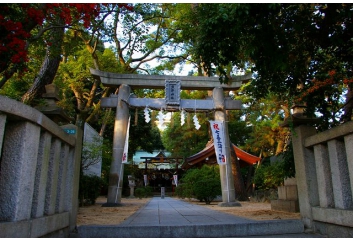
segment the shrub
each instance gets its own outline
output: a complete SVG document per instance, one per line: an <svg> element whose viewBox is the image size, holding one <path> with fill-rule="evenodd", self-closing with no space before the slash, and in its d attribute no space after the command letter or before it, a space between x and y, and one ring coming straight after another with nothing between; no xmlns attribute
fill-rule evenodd
<svg viewBox="0 0 353 240"><path fill-rule="evenodd" d="M135 196L139 198L140 200L145 194L145 189L143 188L136 188L134 192Z"/></svg>
<svg viewBox="0 0 353 240"><path fill-rule="evenodd" d="M180 181L175 189L175 195L181 198L185 198L186 197L184 191L185 193L184 187L184 183L180 183Z"/></svg>
<svg viewBox="0 0 353 240"><path fill-rule="evenodd" d="M281 160L270 165L262 165L256 170L253 181L258 189L273 189L283 184L285 178L295 177L295 168L293 152L291 144L289 145L286 151L282 153L279 157Z"/></svg>
<svg viewBox="0 0 353 240"><path fill-rule="evenodd" d="M79 202L80 206L87 205L91 205L95 204L96 199L99 197L101 189L104 184L104 182L100 177L96 176L89 176L81 174L80 178L79 187Z"/></svg>
<svg viewBox="0 0 353 240"><path fill-rule="evenodd" d="M197 199L204 200L206 204L210 204L218 195L221 195L221 186L219 178L218 180L214 178L209 178L211 179L203 179L199 181L195 182L194 186L193 187L195 195Z"/></svg>
<svg viewBox="0 0 353 240"><path fill-rule="evenodd" d="M284 173L283 169L282 164L281 162L276 162L273 164L264 166L260 166L256 171L256 172L254 176L254 182L258 189L271 189L276 188L282 184L284 180Z"/></svg>
<svg viewBox="0 0 353 240"><path fill-rule="evenodd" d="M136 188L134 192L136 197L140 198L152 196L153 190L151 186L145 186L147 187L142 187Z"/></svg>
<svg viewBox="0 0 353 240"><path fill-rule="evenodd" d="M216 196L221 194L221 190L219 191L216 189L221 189L219 167L217 166L211 166L205 165L199 169L192 169L188 170L184 176L180 179L180 183L176 189L177 195L183 198L187 197L188 198L195 197L201 201L205 200L208 205Z"/></svg>

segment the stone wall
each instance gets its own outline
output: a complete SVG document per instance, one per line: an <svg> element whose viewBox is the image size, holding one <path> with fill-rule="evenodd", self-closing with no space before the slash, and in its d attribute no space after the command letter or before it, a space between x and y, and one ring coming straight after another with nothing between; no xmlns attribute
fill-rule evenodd
<svg viewBox="0 0 353 240"><path fill-rule="evenodd" d="M60 127L37 110L4 96L0 96L0 198L0 237L7 237L11 238L18 237L37 237L54 236L67 237L76 225L76 218L78 207L78 187L82 142L82 132L73 125L68 125Z"/></svg>
<svg viewBox="0 0 353 240"><path fill-rule="evenodd" d="M291 212L299 212L299 206L297 188L296 179L294 178L284 179L284 185L278 187L278 199L276 200L271 200L271 209L273 210Z"/></svg>
<svg viewBox="0 0 353 240"><path fill-rule="evenodd" d="M306 227L329 237L353 237L353 201L352 197L353 187L353 122L349 122L342 125L324 132L317 134L315 128L304 125L295 128L293 134L293 145L296 173L300 211L302 219Z"/></svg>

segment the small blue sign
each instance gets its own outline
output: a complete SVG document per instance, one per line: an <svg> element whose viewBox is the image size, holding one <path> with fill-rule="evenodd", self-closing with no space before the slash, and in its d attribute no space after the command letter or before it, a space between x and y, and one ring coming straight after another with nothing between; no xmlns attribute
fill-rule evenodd
<svg viewBox="0 0 353 240"><path fill-rule="evenodd" d="M76 134L76 129L63 129L66 133L71 134Z"/></svg>

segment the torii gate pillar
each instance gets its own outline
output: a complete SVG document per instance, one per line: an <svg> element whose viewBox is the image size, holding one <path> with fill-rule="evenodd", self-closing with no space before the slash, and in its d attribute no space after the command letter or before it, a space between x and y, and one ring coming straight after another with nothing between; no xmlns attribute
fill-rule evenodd
<svg viewBox="0 0 353 240"><path fill-rule="evenodd" d="M124 164L122 164L122 157L124 149L128 123L129 117L129 108L123 100L125 100L129 98L131 90L129 86L125 84L121 84L119 88L117 105L116 108L116 114L114 127L113 144L113 158L110 169L108 190L107 203L102 205L105 207L115 206L121 203L122 190L123 182L123 172Z"/></svg>
<svg viewBox="0 0 353 240"><path fill-rule="evenodd" d="M215 120L220 121L224 121L224 132L226 156L226 164L222 165L219 165L220 171L221 184L222 192L222 202L217 205L227 207L232 206L241 206L240 202L235 201L235 190L233 177L231 165L230 144L228 128L228 124L226 121L225 100L223 88L219 87L213 88L213 98L215 109Z"/></svg>

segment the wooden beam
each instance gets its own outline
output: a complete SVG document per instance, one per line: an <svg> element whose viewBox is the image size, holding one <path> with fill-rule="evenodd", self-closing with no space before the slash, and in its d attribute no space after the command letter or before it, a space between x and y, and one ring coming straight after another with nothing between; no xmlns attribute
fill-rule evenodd
<svg viewBox="0 0 353 240"><path fill-rule="evenodd" d="M252 79L252 74L241 76L236 76L231 80L229 84L221 84L218 77L207 77L185 76L159 75L149 75L127 74L121 74L101 71L91 68L90 71L93 76L100 78L103 85L106 86L118 86L122 84L127 84L133 89L165 89L165 80L181 80L181 90L212 90L217 87L221 87L227 91L235 90L239 89L242 84L247 82Z"/></svg>

